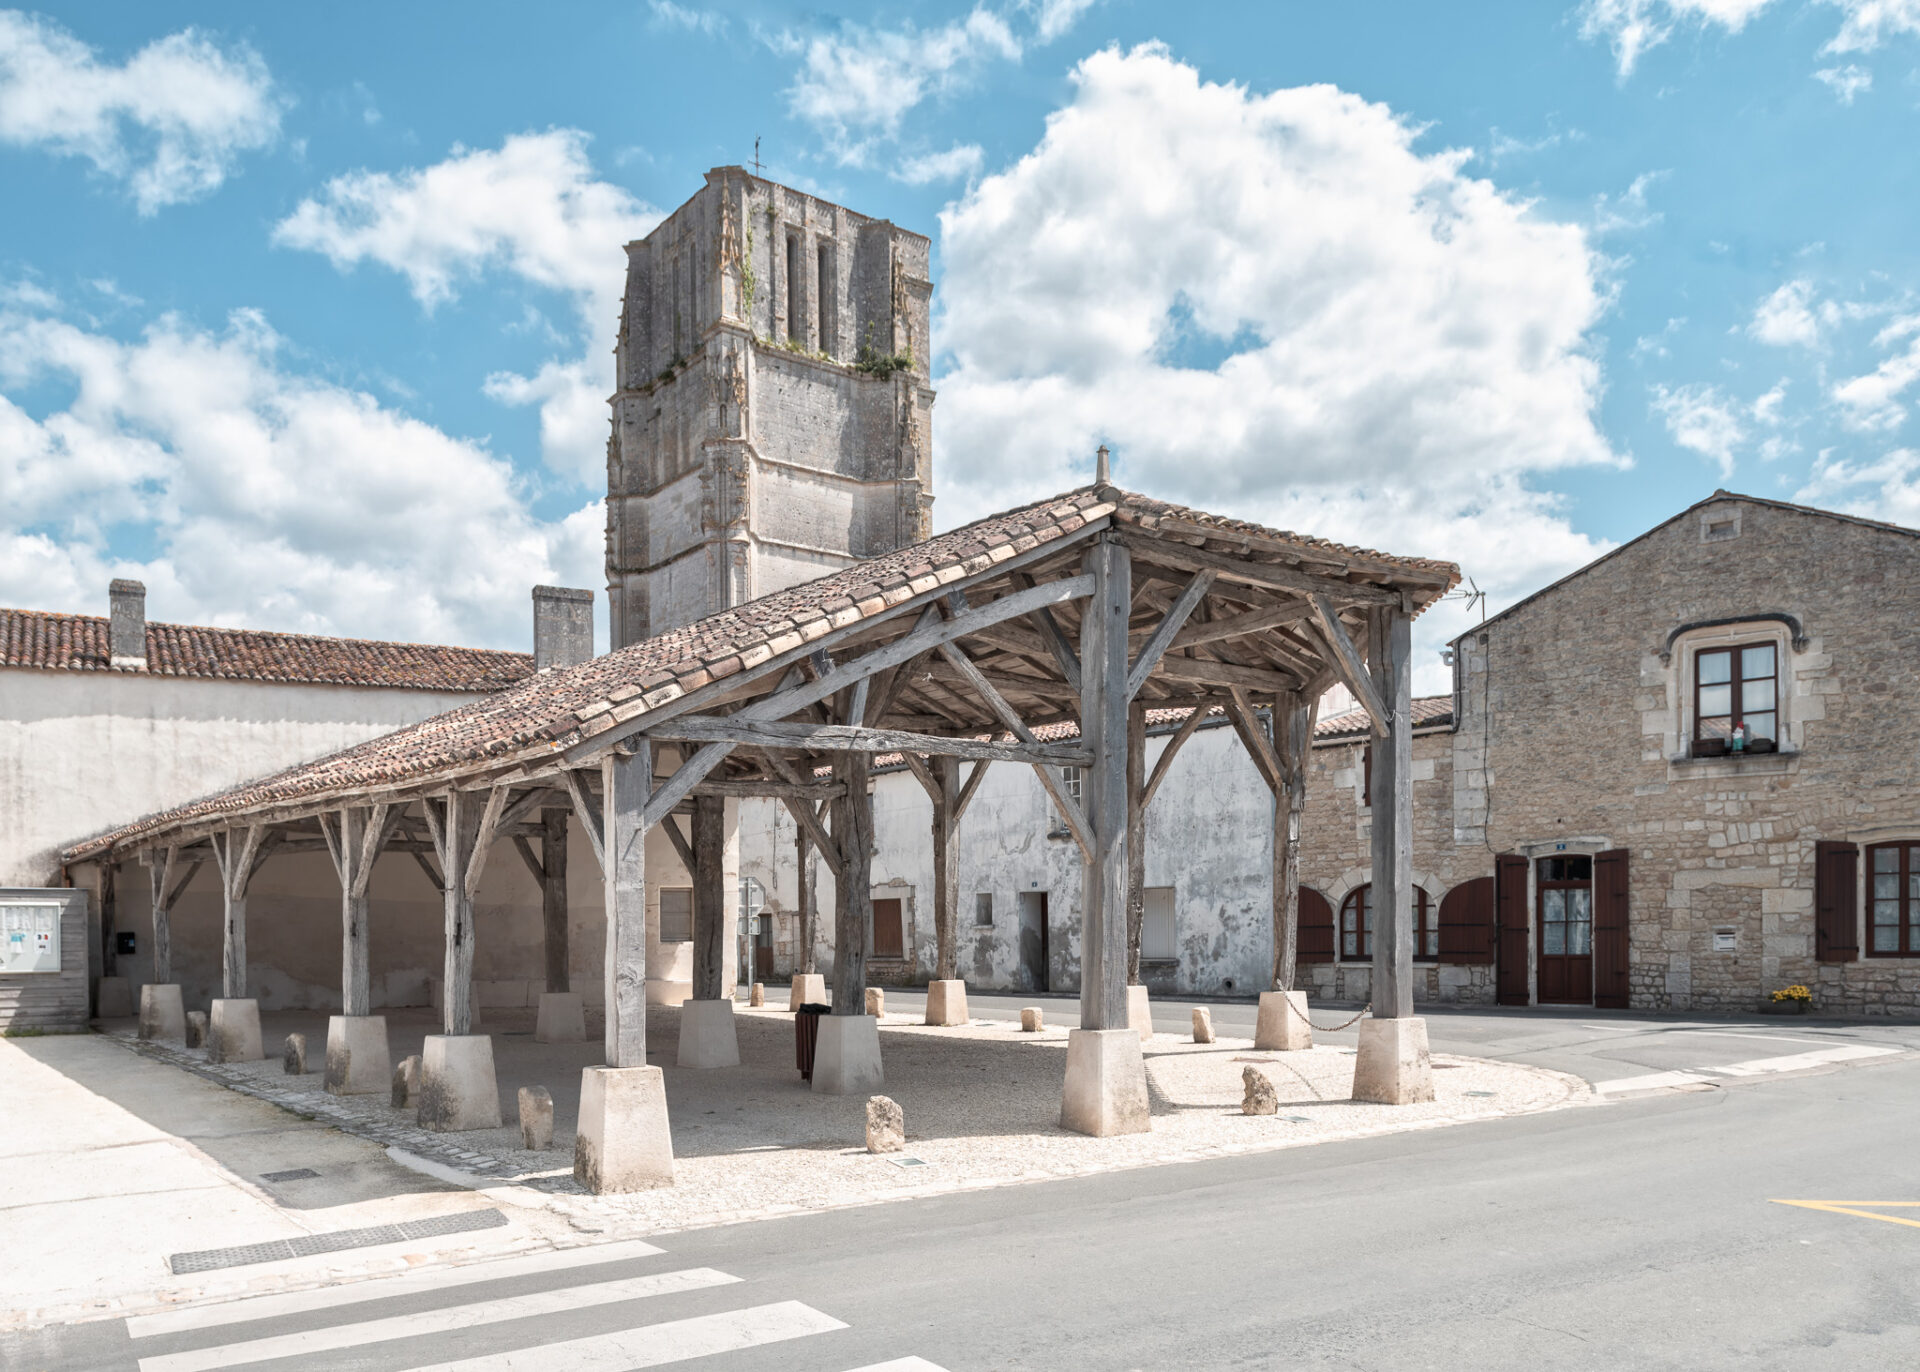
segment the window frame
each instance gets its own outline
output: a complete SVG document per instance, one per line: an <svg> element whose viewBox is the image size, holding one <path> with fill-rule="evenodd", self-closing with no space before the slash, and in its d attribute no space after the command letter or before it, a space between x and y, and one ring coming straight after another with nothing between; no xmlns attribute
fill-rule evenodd
<svg viewBox="0 0 1920 1372"><path fill-rule="evenodd" d="M1920 839L1904 839L1863 845L1862 869L1863 887L1862 913L1864 925L1861 952L1862 957L1909 958L1920 956L1920 892L1915 891L1915 878L1920 875ZM1875 894L1876 854L1892 850L1899 854L1895 875L1898 884L1895 897L1899 948L1881 951L1875 945L1875 915L1878 900Z"/></svg>
<svg viewBox="0 0 1920 1372"><path fill-rule="evenodd" d="M663 886L658 889L658 914L657 941L662 945L690 944L694 941L693 888L689 886ZM686 937L668 937L666 901L669 894L684 895L686 899Z"/></svg>
<svg viewBox="0 0 1920 1372"><path fill-rule="evenodd" d="M1140 957L1142 962L1168 963L1178 961L1178 924L1176 887L1170 886L1142 887L1142 913ZM1149 952L1147 941L1148 918L1151 912L1152 897L1165 892L1168 952Z"/></svg>
<svg viewBox="0 0 1920 1372"><path fill-rule="evenodd" d="M1747 681L1771 680L1773 684L1773 700L1771 709L1756 713L1771 714L1775 720L1770 738L1777 750L1780 746L1783 729L1780 686L1783 664L1782 646L1775 637L1747 641L1698 645L1691 651L1692 701L1690 741L1695 744L1705 741L1708 736L1701 732L1705 718L1729 719L1728 734L1711 736L1730 739L1732 730L1745 721L1744 690ZM1706 684L1701 681L1701 663L1705 656L1724 652L1729 655L1729 673L1728 682L1730 715L1704 716L1701 704L1701 693ZM1741 664L1746 650L1765 647L1773 653L1773 671L1770 677L1745 677Z"/></svg>
<svg viewBox="0 0 1920 1372"><path fill-rule="evenodd" d="M1356 885L1344 895L1335 915L1336 960L1343 963L1364 964L1372 962L1371 881ZM1415 949L1412 962L1436 965L1439 961L1439 932L1438 903L1431 900L1425 887L1417 882L1413 884L1414 902L1412 929ZM1349 956L1346 950L1346 919L1350 904L1358 908L1358 900L1365 900L1366 906L1358 931L1360 952ZM1430 945L1432 953L1425 951Z"/></svg>
<svg viewBox="0 0 1920 1372"><path fill-rule="evenodd" d="M992 928L996 924L992 892L976 892L974 924L975 928Z"/></svg>

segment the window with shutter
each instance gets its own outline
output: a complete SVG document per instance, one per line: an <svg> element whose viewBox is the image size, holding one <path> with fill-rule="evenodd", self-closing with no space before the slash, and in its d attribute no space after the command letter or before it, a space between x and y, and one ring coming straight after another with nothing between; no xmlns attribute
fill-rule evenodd
<svg viewBox="0 0 1920 1372"><path fill-rule="evenodd" d="M1629 1003L1629 873L1628 850L1620 849L1599 853L1594 858L1593 955L1593 995L1595 1007L1625 1009Z"/></svg>
<svg viewBox="0 0 1920 1372"><path fill-rule="evenodd" d="M1141 958L1152 961L1167 961L1176 959L1174 904L1174 887L1150 887L1143 890L1143 917L1141 947Z"/></svg>
<svg viewBox="0 0 1920 1372"><path fill-rule="evenodd" d="M1335 958L1335 926L1332 906L1319 892L1303 885L1299 890L1297 930L1296 961L1302 965L1334 962Z"/></svg>
<svg viewBox="0 0 1920 1372"><path fill-rule="evenodd" d="M1495 882L1493 877L1480 877L1458 884L1441 901L1438 917L1439 957L1440 962L1460 965L1492 965L1495 960L1496 935Z"/></svg>
<svg viewBox="0 0 1920 1372"><path fill-rule="evenodd" d="M692 937L692 919L693 893L691 888L662 888L659 897L659 940L663 943L691 942Z"/></svg>
<svg viewBox="0 0 1920 1372"><path fill-rule="evenodd" d="M1816 844L1815 864L1816 958L1823 962L1852 962L1859 958L1857 898L1858 848L1850 843L1821 841Z"/></svg>
<svg viewBox="0 0 1920 1372"><path fill-rule="evenodd" d="M1527 895L1530 865L1524 856L1505 854L1496 857L1495 894L1498 933L1496 982L1498 1004L1527 1005L1530 997L1529 974L1530 924L1528 916Z"/></svg>
<svg viewBox="0 0 1920 1372"><path fill-rule="evenodd" d="M896 897L872 900L872 947L871 956L877 959L898 959L904 956L902 901Z"/></svg>

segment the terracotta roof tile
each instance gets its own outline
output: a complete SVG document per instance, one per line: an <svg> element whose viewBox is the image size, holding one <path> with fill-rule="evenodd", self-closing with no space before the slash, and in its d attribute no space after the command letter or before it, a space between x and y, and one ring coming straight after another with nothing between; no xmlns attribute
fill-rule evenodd
<svg viewBox="0 0 1920 1372"><path fill-rule="evenodd" d="M1316 742L1364 735L1370 731L1365 708L1354 707L1316 721L1314 735ZM1451 695L1416 697L1412 700L1414 728L1421 729L1453 724L1453 705Z"/></svg>

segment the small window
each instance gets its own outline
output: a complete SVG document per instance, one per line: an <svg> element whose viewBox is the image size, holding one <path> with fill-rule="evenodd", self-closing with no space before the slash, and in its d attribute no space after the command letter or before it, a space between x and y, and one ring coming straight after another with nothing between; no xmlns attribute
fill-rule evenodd
<svg viewBox="0 0 1920 1372"><path fill-rule="evenodd" d="M662 888L660 892L660 928L659 937L661 943L683 943L692 941L693 892L691 888Z"/></svg>
<svg viewBox="0 0 1920 1372"><path fill-rule="evenodd" d="M804 278L800 269L801 251L799 237L789 235L787 243L786 283L787 287L787 338L797 345L805 341L805 305Z"/></svg>
<svg viewBox="0 0 1920 1372"><path fill-rule="evenodd" d="M1869 956L1920 956L1920 843L1903 843L1869 847L1868 896Z"/></svg>
<svg viewBox="0 0 1920 1372"><path fill-rule="evenodd" d="M837 295L831 247L823 243L817 249L816 299L819 336L817 343L818 350L830 357L836 354L837 332Z"/></svg>
<svg viewBox="0 0 1920 1372"><path fill-rule="evenodd" d="M1081 767L1069 765L1062 768L1062 777L1067 794L1077 803L1084 804L1083 795L1083 781L1084 773Z"/></svg>
<svg viewBox="0 0 1920 1372"><path fill-rule="evenodd" d="M1150 887L1143 890L1144 904L1141 943L1142 960L1169 961L1176 959L1174 907L1174 887Z"/></svg>
<svg viewBox="0 0 1920 1372"><path fill-rule="evenodd" d="M1369 961L1373 958L1371 888L1369 883L1349 892L1342 905L1340 915L1340 955L1342 961ZM1439 925L1424 888L1417 885L1413 889L1413 960L1426 962L1437 961L1439 954Z"/></svg>
<svg viewBox="0 0 1920 1372"><path fill-rule="evenodd" d="M902 902L899 898L881 898L872 900L872 933L871 956L877 959L899 959L904 957Z"/></svg>
<svg viewBox="0 0 1920 1372"><path fill-rule="evenodd" d="M1695 653L1695 741L1720 740L1743 747L1757 740L1777 740L1778 700L1778 646L1774 641L1723 648L1705 649Z"/></svg>
<svg viewBox="0 0 1920 1372"><path fill-rule="evenodd" d="M975 922L977 926L988 927L994 925L994 918L993 897L991 893L977 893L975 903Z"/></svg>

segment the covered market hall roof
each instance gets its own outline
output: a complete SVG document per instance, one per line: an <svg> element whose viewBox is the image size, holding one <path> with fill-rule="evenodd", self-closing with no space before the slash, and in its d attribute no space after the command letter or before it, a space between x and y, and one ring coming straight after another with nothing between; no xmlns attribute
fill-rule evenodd
<svg viewBox="0 0 1920 1372"><path fill-rule="evenodd" d="M191 841L230 824L283 822L351 803L396 802L453 789L552 784L562 771L594 766L617 742L698 710L709 716L744 707L800 674L831 671L836 655L870 651L905 637L930 615L956 615L1076 574L1088 540L1105 530L1130 550L1133 570L1132 634L1143 642L1175 607L1184 626L1164 641L1135 698L1153 710L1320 691L1335 678L1329 639L1366 641L1367 615L1375 607L1419 613L1459 581L1452 562L1389 555L1190 509L1097 483L1011 510L738 606L580 664L529 677L501 691L337 753L127 824L67 849L68 862ZM903 663L868 725L955 738L1005 734L1004 715L986 707L970 681L983 676L1035 728L1078 716L1071 682L1080 603L1062 594L1054 604L956 637L974 672L930 652ZM741 748L715 777L764 780L752 748Z"/></svg>

